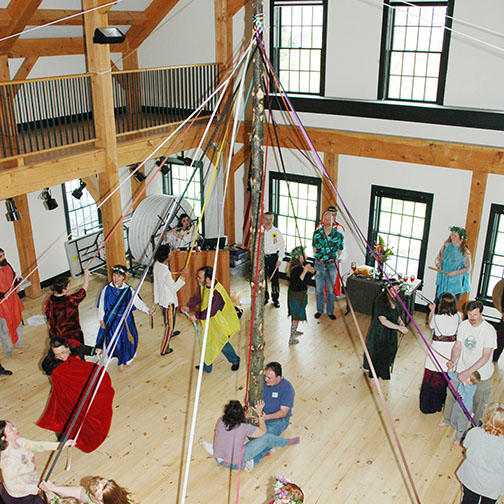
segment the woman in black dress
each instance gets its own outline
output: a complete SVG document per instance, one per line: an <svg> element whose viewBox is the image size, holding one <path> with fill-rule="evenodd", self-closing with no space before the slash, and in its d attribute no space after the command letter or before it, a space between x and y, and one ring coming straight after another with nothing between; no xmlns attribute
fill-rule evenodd
<svg viewBox="0 0 504 504"><path fill-rule="evenodd" d="M390 370L394 361L398 346L397 331L399 331L403 334L407 334L408 330L399 316L399 312L396 297L396 292L387 281L383 287L375 302L374 311L374 318L366 343L366 345L375 369L378 378L386 380L390 380ZM372 376L367 358L364 355L364 369L369 371L370 379ZM394 287L399 284L397 281L391 280Z"/></svg>

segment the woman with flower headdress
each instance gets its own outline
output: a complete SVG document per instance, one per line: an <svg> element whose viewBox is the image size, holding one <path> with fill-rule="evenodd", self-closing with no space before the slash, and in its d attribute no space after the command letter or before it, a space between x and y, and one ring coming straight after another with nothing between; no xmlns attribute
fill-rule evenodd
<svg viewBox="0 0 504 504"><path fill-rule="evenodd" d="M290 255L291 259L288 265L287 274L289 279L288 298L288 313L291 318L291 327L290 332L289 345L300 343L296 336L302 334L298 329L299 321L306 321L307 291L307 284L314 274L315 271L312 265L306 262L304 247L298 246L292 250Z"/></svg>
<svg viewBox="0 0 504 504"><path fill-rule="evenodd" d="M81 503L92 504L131 504L130 493L113 480L95 476L87 479L82 486L58 486L50 481L41 482L39 486L46 494L51 504L61 502L58 497L72 497L76 499Z"/></svg>
<svg viewBox="0 0 504 504"><path fill-rule="evenodd" d="M470 291L470 281L471 259L470 252L467 243L467 233L465 229L453 225L450 229L450 235L444 244L435 260L436 267L440 270L437 275L436 284L436 300L438 300L443 293L448 292L454 295L458 301L461 294Z"/></svg>

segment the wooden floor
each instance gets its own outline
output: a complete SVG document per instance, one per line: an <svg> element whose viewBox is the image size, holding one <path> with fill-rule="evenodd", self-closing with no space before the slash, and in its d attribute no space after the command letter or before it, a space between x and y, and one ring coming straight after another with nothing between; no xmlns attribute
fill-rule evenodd
<svg viewBox="0 0 504 504"><path fill-rule="evenodd" d="M285 284L282 284L281 309L268 305L265 309L267 346L265 360L278 360L283 364L284 374L294 385L296 392L292 421L285 436L301 435L300 445L277 450L250 473L241 472L240 503L265 504L271 496L272 478L281 474L296 481L304 490L307 504L414 502L405 487L405 478L390 436L385 430L377 395L361 372L362 350L350 317L343 317L344 301L340 302L335 323L324 316L318 321L313 319L314 299L310 294L309 320L304 326L300 344L289 348ZM114 415L110 434L100 448L90 455L74 449L71 471L63 471L65 460L59 462L52 479L61 484L76 484L86 475L98 474L115 479L133 492L136 503L179 503L185 456L197 374L193 366L199 361L199 351L193 327L180 315L176 325L183 333L173 340L174 353L163 357L158 354L162 331L160 313L156 314L154 331L150 327L149 317L139 311L135 313L140 335L139 351L131 368L121 373L114 364L110 371L115 390ZM417 338L410 334L402 340L391 381L383 385L422 503L457 503L460 495L459 484L454 474L462 459L461 448L453 446L453 430L437 427L441 414L424 416L418 410L418 393L423 371L424 351ZM40 370L40 362L47 345L47 327L27 327L24 340L32 345L27 350L15 350L13 358L0 361L15 374L0 379L1 417L14 422L26 438L53 439L55 435L34 425L44 408L50 389L49 381ZM217 359L212 375L204 375L196 435L211 441L215 423L228 399L243 399L246 379L247 329L248 308L246 308L240 335L232 340L242 359L242 368L235 374L222 356ZM237 473L223 469L196 444L193 450L187 502L193 504L229 504L235 502ZM94 276L81 310L82 326L91 342L99 327L95 311L97 292L104 282L102 277ZM504 400L502 373L496 372L493 379L493 400ZM25 318L41 312L43 300L25 300ZM249 297L247 282L233 279L231 291ZM144 301L153 302L149 283L142 290ZM370 317L359 316L363 331L367 332ZM47 454L36 455L39 469L47 462ZM425 314L418 314L417 319L423 330Z"/></svg>

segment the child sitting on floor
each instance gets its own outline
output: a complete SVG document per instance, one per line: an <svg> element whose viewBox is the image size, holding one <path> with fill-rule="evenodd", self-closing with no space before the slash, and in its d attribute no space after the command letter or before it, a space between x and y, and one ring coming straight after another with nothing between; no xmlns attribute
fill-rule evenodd
<svg viewBox="0 0 504 504"><path fill-rule="evenodd" d="M473 372L468 378L467 382L461 382L458 378L457 373L450 371L447 373L451 380L456 382L457 386L456 390L463 402L467 410L472 414L473 405L473 401L477 386L480 380L480 375L478 371ZM468 426L468 419L462 407L459 402L456 402L453 407L450 422L451 426L456 430L455 441L455 445L460 445Z"/></svg>
<svg viewBox="0 0 504 504"><path fill-rule="evenodd" d="M288 298L288 313L291 318L291 328L290 332L289 345L297 344L300 341L295 336L302 334L298 329L299 321L306 321L307 289L308 281L314 276L315 271L312 265L306 262L304 247L298 246L291 251L290 255L291 259L288 265L287 274L289 279Z"/></svg>

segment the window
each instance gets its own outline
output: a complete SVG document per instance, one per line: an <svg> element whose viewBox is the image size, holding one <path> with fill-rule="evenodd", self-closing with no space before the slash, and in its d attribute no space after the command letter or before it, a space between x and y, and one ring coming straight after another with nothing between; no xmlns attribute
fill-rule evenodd
<svg viewBox="0 0 504 504"><path fill-rule="evenodd" d="M386 263L385 272L389 275L396 273L409 276L413 275L419 279L423 278L432 207L433 194L410 191L372 185L368 238L369 244L373 246L381 235L386 244L391 248L394 254ZM372 255L368 252L366 263L373 266L374 262Z"/></svg>
<svg viewBox="0 0 504 504"><path fill-rule="evenodd" d="M163 193L169 195L181 195L185 188L195 169L194 166L181 165L173 164L169 164L169 173L163 176ZM203 183L203 172L202 167L198 167L188 187L184 197L192 206L196 217L200 217L203 203L204 184ZM204 226L202 221L202 227L201 232L204 233Z"/></svg>
<svg viewBox="0 0 504 504"><path fill-rule="evenodd" d="M379 98L384 99L443 103L450 34L446 27L451 28L451 17L453 13L453 0L439 1L415 1L409 2L385 0L383 27Z"/></svg>
<svg viewBox="0 0 504 504"><path fill-rule="evenodd" d="M71 235L71 239L77 238L101 229L101 215L94 200L86 188L83 189L81 198L78 199L72 196L72 192L80 187L80 180L77 179L72 181L64 183L62 186L64 197L64 203L66 212L67 232Z"/></svg>
<svg viewBox="0 0 504 504"><path fill-rule="evenodd" d="M323 95L324 91L325 56L327 16L327 0L312 1L280 0L271 0L271 9L272 28L271 37L271 48L272 60L275 71L286 92L297 93L318 94Z"/></svg>
<svg viewBox="0 0 504 504"><path fill-rule="evenodd" d="M482 267L478 289L478 298L487 304L492 305L492 293L495 286L504 276L504 205L492 204L490 211L489 223L485 245Z"/></svg>
<svg viewBox="0 0 504 504"><path fill-rule="evenodd" d="M271 172L270 176L269 195L270 207L274 217L274 224L284 235L286 246L286 251L290 252L293 248L299 245L299 237L303 246L307 247L307 253L311 256L313 234L320 214L321 198L321 180L317 178L277 173Z"/></svg>

